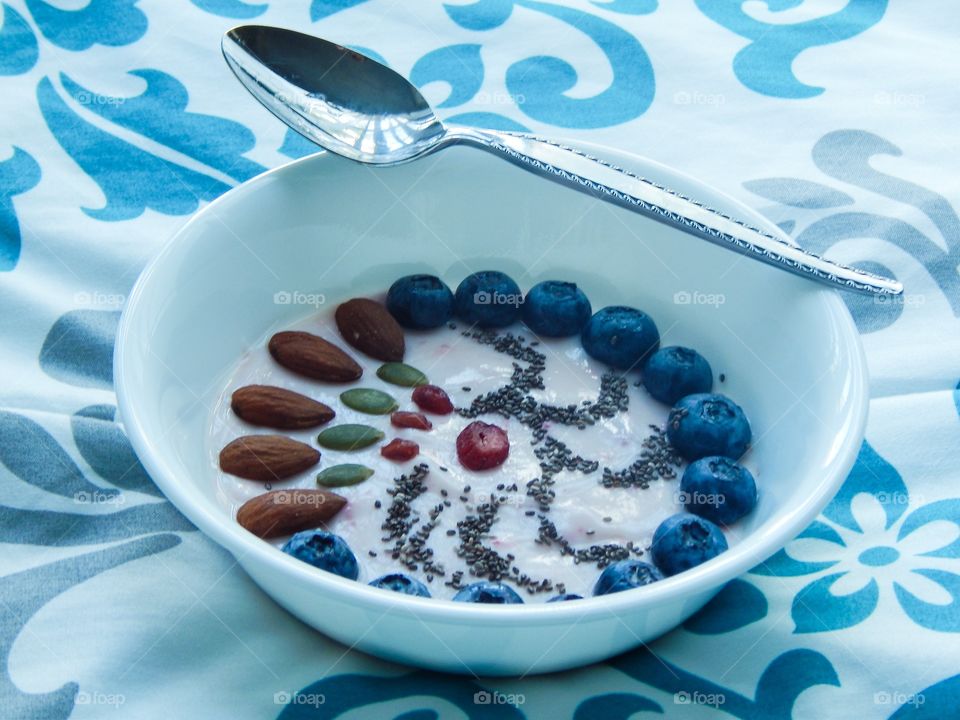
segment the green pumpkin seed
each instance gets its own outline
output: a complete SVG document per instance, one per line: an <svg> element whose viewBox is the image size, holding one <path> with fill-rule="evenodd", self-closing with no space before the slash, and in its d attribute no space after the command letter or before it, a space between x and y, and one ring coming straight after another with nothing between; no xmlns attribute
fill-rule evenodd
<svg viewBox="0 0 960 720"><path fill-rule="evenodd" d="M368 388L354 388L341 393L340 400L346 406L363 413L381 415L390 413L399 408L396 400L388 394L379 390Z"/></svg>
<svg viewBox="0 0 960 720"><path fill-rule="evenodd" d="M328 428L320 433L317 438L317 442L321 446L329 449L346 451L362 449L380 441L385 437L383 432L367 425L357 424L343 424Z"/></svg>
<svg viewBox="0 0 960 720"><path fill-rule="evenodd" d="M425 374L419 370L407 364L398 362L389 362L380 366L377 371L377 376L386 382L396 385L406 387L414 387L427 384L428 380Z"/></svg>
<svg viewBox="0 0 960 720"><path fill-rule="evenodd" d="M366 480L374 474L373 470L363 465L346 463L334 466L325 469L318 473L316 480L318 484L327 487L339 487L356 485Z"/></svg>

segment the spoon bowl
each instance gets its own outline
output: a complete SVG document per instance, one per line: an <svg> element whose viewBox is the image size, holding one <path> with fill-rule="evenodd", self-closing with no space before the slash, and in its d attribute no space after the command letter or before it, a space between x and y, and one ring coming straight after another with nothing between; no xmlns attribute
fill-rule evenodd
<svg viewBox="0 0 960 720"><path fill-rule="evenodd" d="M312 141L339 155L364 163L391 165L408 161L437 149L446 135L446 129L417 88L392 69L346 47L298 32L265 26L248 25L235 28L225 34L221 45L227 63L248 90L283 121ZM307 57L320 72L305 72L304 61Z"/></svg>

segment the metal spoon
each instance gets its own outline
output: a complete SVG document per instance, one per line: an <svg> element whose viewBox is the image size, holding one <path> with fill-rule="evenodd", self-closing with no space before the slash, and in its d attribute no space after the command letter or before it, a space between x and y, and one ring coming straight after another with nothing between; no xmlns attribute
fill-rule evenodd
<svg viewBox="0 0 960 720"><path fill-rule="evenodd" d="M228 31L221 42L225 59L242 84L271 112L311 141L337 154L366 164L393 165L414 160L453 144L467 144L487 150L527 170L587 194L621 206L754 259L842 290L892 296L903 293L900 282L829 261L667 188L577 150L528 135L443 124L415 86L393 70L357 52L316 37L280 28L248 24Z"/></svg>

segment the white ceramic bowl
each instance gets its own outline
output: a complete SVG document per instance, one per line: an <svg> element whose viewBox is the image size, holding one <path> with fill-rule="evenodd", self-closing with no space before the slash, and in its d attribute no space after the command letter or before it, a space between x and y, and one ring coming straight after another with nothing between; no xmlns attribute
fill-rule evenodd
<svg viewBox="0 0 960 720"><path fill-rule="evenodd" d="M200 529L227 549L266 592L304 622L348 645L385 658L446 671L494 675L547 672L601 660L655 638L697 611L727 582L771 555L805 527L834 494L854 461L863 434L868 398L865 364L855 327L841 299L834 293L536 177L475 149L454 148L407 166L375 170L325 154L302 159L242 184L201 211L172 238L142 274L123 313L115 356L115 379L121 416L138 455L162 491ZM617 302L641 307L658 322L665 344L693 344L728 378L722 389L744 407L753 425L761 499L755 512L737 526L731 549L704 565L642 589L575 602L513 606L489 606L419 598L381 591L318 570L286 555L242 529L217 500L213 472L204 442L212 405L225 386L226 374L249 347L310 312L312 308L273 302L281 290L321 293L333 300L384 290L397 277L415 271L435 272L454 287L468 272L488 268L507 270L524 289L545 278L577 281L597 308ZM727 197L656 164L604 148L581 147L768 228L770 224Z"/></svg>

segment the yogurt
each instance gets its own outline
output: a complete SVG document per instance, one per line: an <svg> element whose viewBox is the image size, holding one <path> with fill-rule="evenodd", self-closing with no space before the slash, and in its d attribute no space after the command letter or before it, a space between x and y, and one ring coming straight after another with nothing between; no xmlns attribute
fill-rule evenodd
<svg viewBox="0 0 960 720"><path fill-rule="evenodd" d="M632 373L612 384L625 394L626 410L611 412L582 427L548 421L540 434L519 419L488 411L466 418L458 412L445 416L427 414L434 426L430 431L393 428L388 415L373 416L350 409L338 400L339 393L353 387L377 388L396 398L400 410L419 411L411 399L412 389L388 384L375 375L381 363L350 348L339 335L330 310L321 311L289 329L311 332L347 350L365 370L360 380L349 384L328 384L300 376L275 363L267 349L267 338L241 358L213 410L207 439L210 467L219 500L232 516L244 502L268 489L315 488L317 471L341 463L360 463L374 470L373 476L358 485L331 489L347 499L347 504L325 527L346 540L359 561L361 583L391 572L403 572L424 582L434 597L451 598L457 587L477 580L462 553L458 522L477 523L482 506L494 497L495 517L480 544L509 559L503 581L518 589L526 602L542 602L561 592L589 596L600 571L599 564L584 557L603 553L604 546L620 546L621 553L649 561L646 552L655 528L666 517L683 509L677 493L682 465L675 466L676 477L655 479L646 486L606 487L603 483L604 467L616 472L636 462L653 432L650 426L663 427L669 409L650 398ZM457 408L470 408L473 401L510 384L516 373L529 365L464 332L467 328L456 322L428 332L407 331L404 362L424 372L432 383L446 390ZM280 432L315 447L318 431L340 423L365 423L385 432L384 441L354 453L323 449L320 465L284 481L268 485L222 473L217 459L221 448L241 435ZM577 338L539 340L519 323L496 334L513 333L515 345L543 355L542 387L528 390L535 401L559 408L589 409L597 401L606 367L588 357ZM295 391L329 405L338 414L328 425L303 431L281 431L249 425L231 412L230 397L237 388L252 384L274 385ZM383 527L389 515L395 480L425 463L424 492L409 504L412 535L435 517L424 544L432 550L433 566L406 567L391 556L396 542ZM458 463L455 444L459 432L474 419L496 424L508 433L511 453L501 467L481 472L468 471ZM571 456L584 458L580 469L560 468L548 483L537 485L548 448L569 448ZM420 447L420 456L402 464L381 457L379 447L397 437L415 441ZM553 493L544 503L542 494L528 492L529 483ZM287 538L269 541L280 547ZM595 460L593 472L582 471Z"/></svg>

